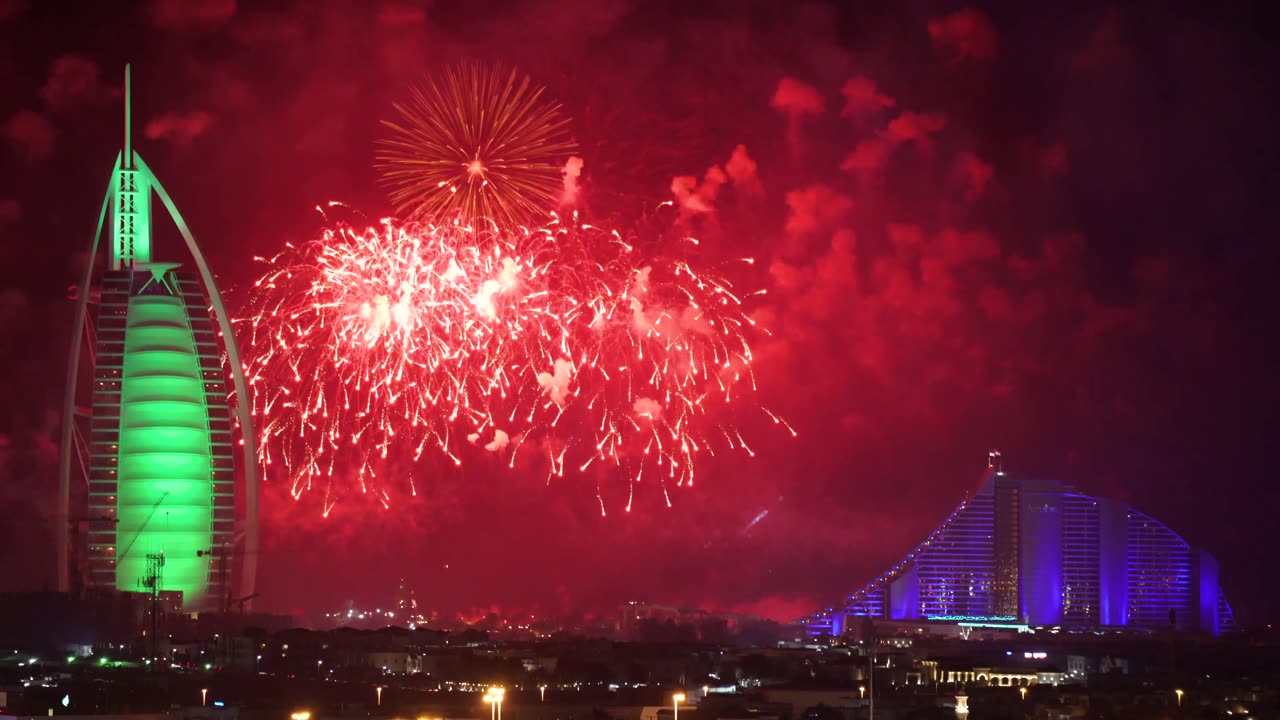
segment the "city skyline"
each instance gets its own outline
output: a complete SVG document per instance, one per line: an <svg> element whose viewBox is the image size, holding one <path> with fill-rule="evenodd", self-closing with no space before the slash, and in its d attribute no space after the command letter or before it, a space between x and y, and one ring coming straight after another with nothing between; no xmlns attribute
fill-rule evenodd
<svg viewBox="0 0 1280 720"><path fill-rule="evenodd" d="M609 609L631 599L795 620L855 590L912 549L977 481L986 449L999 446L1012 476L1063 483L1140 509L1216 557L1238 623L1273 619L1276 579L1243 566L1264 540L1270 509L1280 500L1267 472L1274 389L1267 271L1275 257L1266 205L1273 112L1252 69L1274 54L1252 23L1253 6L1214 10L1077 8L1063 24L1007 2L905 8L813 2L798 9L646 6L615 0L583 12L537 0L456 9L389 0L367 10L297 3L270 9L227 2L141 2L118 15L94 9L66 20L52 5L0 3L0 76L11 90L0 103L0 260L21 272L3 282L0 329L13 351L0 360L0 500L13 510L1 535L0 590L55 588L62 369L104 173L120 143L121 69L133 62L135 140L193 227L234 318L243 318L264 258L318 236L334 201L375 223L394 212L373 166L382 124L416 84L459 61L504 61L526 73L563 107L580 165L565 164L563 210L683 252L746 290L743 315L762 331L751 348L750 381L768 415L732 405L714 420L750 451L700 459L692 486L642 474L618 478L597 468L561 476L494 456L515 434L460 441L456 463L444 453L389 467L388 480L413 491L378 499L345 476L341 502L294 491L278 470L263 473L257 607L306 615L377 600L407 577L421 603L442 612L491 607L558 615ZM137 39L124 49L104 40L103 26ZM562 388L548 360L546 387ZM167 228L155 243L182 242Z"/></svg>

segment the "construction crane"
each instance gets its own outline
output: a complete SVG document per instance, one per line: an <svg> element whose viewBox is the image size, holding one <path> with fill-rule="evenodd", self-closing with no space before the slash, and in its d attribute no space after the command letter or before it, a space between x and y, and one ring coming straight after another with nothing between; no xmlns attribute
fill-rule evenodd
<svg viewBox="0 0 1280 720"><path fill-rule="evenodd" d="M222 605L221 609L223 613L229 613L233 605L238 606L240 614L244 614L246 603L259 596L257 592L241 598L233 599L232 590L228 583L230 564L234 556L242 556L247 554L243 551L233 551L230 544L224 543L219 546L215 546L209 550L196 550L196 557L208 556L214 561L221 560L221 584L225 594L222 599Z"/></svg>
<svg viewBox="0 0 1280 720"><path fill-rule="evenodd" d="M129 544L119 556L116 561L118 565L123 562L140 535L146 528L161 504L170 493L166 490L152 507L145 519L130 541Z"/></svg>
<svg viewBox="0 0 1280 720"><path fill-rule="evenodd" d="M256 592L247 596L231 601L231 604L237 605L239 614L244 614L246 604L251 600L258 597L259 593Z"/></svg>

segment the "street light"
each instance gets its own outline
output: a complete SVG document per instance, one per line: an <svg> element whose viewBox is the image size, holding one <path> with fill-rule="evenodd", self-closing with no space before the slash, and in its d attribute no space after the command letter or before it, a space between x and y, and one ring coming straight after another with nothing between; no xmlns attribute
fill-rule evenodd
<svg viewBox="0 0 1280 720"><path fill-rule="evenodd" d="M377 706L381 706L382 695L384 687L382 686L376 686Z"/></svg>
<svg viewBox="0 0 1280 720"><path fill-rule="evenodd" d="M502 699L507 693L507 688L489 688L489 692L485 694L485 702L493 703L493 710L492 714L494 720L502 720Z"/></svg>
<svg viewBox="0 0 1280 720"><path fill-rule="evenodd" d="M1181 706L1184 693L1184 691L1180 689L1175 689L1175 693L1177 698L1177 704L1179 707Z"/></svg>
<svg viewBox="0 0 1280 720"><path fill-rule="evenodd" d="M545 703L545 693L548 685L543 684L539 686L540 694L540 702Z"/></svg>
<svg viewBox="0 0 1280 720"><path fill-rule="evenodd" d="M1026 686L1020 686L1019 690L1022 700L1025 701L1028 690Z"/></svg>
<svg viewBox="0 0 1280 720"><path fill-rule="evenodd" d="M865 699L866 688L864 684L859 686L860 699Z"/></svg>
<svg viewBox="0 0 1280 720"><path fill-rule="evenodd" d="M208 688L202 688L201 690L202 702L202 706L207 705L207 698Z"/></svg>
<svg viewBox="0 0 1280 720"><path fill-rule="evenodd" d="M686 695L682 692L678 692L673 695L673 720L678 720L678 712L679 704L686 699Z"/></svg>

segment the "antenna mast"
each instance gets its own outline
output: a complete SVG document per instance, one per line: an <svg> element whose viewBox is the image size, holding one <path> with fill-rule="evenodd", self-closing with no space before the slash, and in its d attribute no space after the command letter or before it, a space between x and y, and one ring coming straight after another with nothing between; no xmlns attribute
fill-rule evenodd
<svg viewBox="0 0 1280 720"><path fill-rule="evenodd" d="M131 138L131 66L126 63L124 86L124 150L123 167L127 168L132 168Z"/></svg>

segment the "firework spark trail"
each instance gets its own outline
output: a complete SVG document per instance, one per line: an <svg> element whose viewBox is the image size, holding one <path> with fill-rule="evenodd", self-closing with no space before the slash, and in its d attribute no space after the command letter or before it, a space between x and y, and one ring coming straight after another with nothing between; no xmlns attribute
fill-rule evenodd
<svg viewBox="0 0 1280 720"><path fill-rule="evenodd" d="M270 477L289 477L293 497L322 488L325 515L350 491L369 494L386 507L403 488L390 487L388 465L418 461L429 446L461 465L461 443L469 442L515 462L518 453L535 453L550 479L596 467L609 466L632 485L657 479L669 504L668 485L693 485L695 457L720 445L750 453L737 428L717 423L715 407L744 405L750 390L736 390L750 374L749 321L728 280L677 257L647 256L618 233L554 218L546 227L514 231L393 223L362 230L345 223L332 224L316 239L264 260L268 272L256 283L248 324L249 374L261 436L260 455Z"/></svg>
<svg viewBox="0 0 1280 720"><path fill-rule="evenodd" d="M568 136L568 121L561 115L560 106L542 97L544 90L514 70L500 66L466 65L450 69L413 91L409 103L395 104L398 119L382 123L391 131L379 144L378 165L396 206L414 220L422 222L476 224L484 217L505 226L530 223L545 215L545 208L554 207L553 199L564 189L561 168L577 146Z"/></svg>

